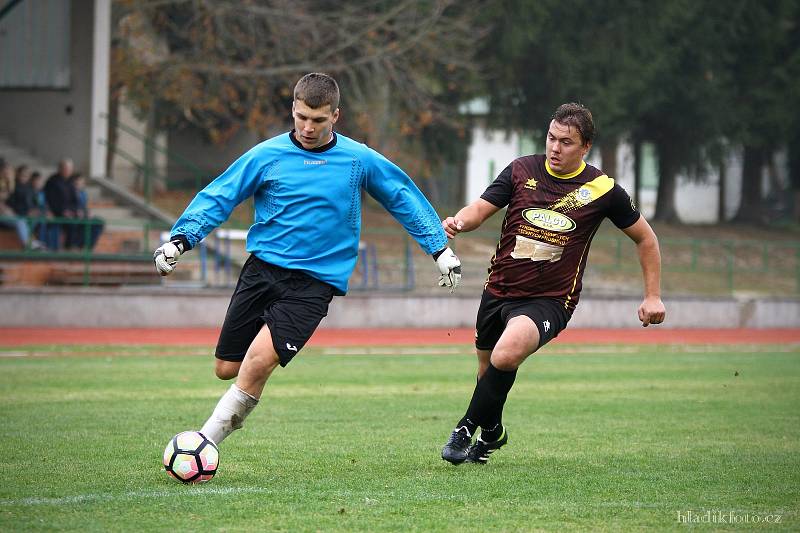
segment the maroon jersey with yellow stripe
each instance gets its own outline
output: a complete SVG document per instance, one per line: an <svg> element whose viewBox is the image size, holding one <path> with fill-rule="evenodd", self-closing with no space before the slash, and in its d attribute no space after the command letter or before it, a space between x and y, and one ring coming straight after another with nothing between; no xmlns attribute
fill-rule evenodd
<svg viewBox="0 0 800 533"><path fill-rule="evenodd" d="M496 252L491 262L486 290L494 296L504 298L549 297L562 300L566 309L571 313L577 304L591 241L604 218L608 217L621 230L637 222L640 215L626 191L598 169L583 162L578 170L568 175L559 175L551 171L544 155L530 155L513 160L480 197L500 208L508 206Z"/></svg>

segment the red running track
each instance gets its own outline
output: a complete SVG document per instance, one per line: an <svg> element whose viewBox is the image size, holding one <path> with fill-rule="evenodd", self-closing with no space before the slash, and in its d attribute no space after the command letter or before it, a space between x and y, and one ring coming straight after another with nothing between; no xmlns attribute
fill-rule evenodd
<svg viewBox="0 0 800 533"><path fill-rule="evenodd" d="M99 345L162 345L215 346L219 328L165 328L161 329L139 328L0 328L0 346L10 347L25 345L64 344ZM635 329L568 329L560 334L555 343L638 344L800 344L800 328L774 329L669 329L657 327ZM319 329L309 342L309 346L396 345L419 345L472 344L475 331L467 328L451 329Z"/></svg>

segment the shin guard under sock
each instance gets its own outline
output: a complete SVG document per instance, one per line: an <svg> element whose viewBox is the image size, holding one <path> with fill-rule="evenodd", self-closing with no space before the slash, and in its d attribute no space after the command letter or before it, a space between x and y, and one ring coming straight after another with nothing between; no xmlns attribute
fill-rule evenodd
<svg viewBox="0 0 800 533"><path fill-rule="evenodd" d="M211 416L201 428L201 433L218 445L233 431L242 427L244 420L258 403L257 399L245 392L233 383L219 401Z"/></svg>
<svg viewBox="0 0 800 533"><path fill-rule="evenodd" d="M482 428L482 439L487 442L498 439L499 435L493 439L487 440L483 436L492 437L491 431L502 433L502 411L508 394L514 383L517 371L506 371L498 369L490 363L486 371L477 383L471 401L464 419L472 421Z"/></svg>

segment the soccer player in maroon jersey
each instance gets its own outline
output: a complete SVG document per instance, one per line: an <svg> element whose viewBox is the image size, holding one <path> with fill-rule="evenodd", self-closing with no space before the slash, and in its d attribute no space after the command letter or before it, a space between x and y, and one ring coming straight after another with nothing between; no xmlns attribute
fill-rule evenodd
<svg viewBox="0 0 800 533"><path fill-rule="evenodd" d="M478 380L470 404L442 450L442 458L454 464L465 462L486 464L490 454L508 442L508 434L502 423L503 408L519 367L525 360L565 328L578 302L590 244L601 222L607 217L636 243L644 280L644 299L638 310L638 317L643 326L662 323L665 318L665 307L660 298L660 253L656 235L634 205L626 191L600 170L585 163L583 159L593 143L594 127L591 111L580 104L569 103L560 106L553 115L546 137L546 154L520 157L507 166L479 198L442 222L446 234L453 239L459 232L472 231L503 207L508 206L499 242L490 266L476 321L476 350L478 361ZM472 441L478 426L481 430L480 437Z"/></svg>

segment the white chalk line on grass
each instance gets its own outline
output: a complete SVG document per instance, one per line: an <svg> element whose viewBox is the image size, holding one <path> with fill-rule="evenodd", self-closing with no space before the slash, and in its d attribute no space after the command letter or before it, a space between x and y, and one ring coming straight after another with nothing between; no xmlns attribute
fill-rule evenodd
<svg viewBox="0 0 800 533"><path fill-rule="evenodd" d="M29 352L15 351L0 351L0 357L5 357L9 358L16 357L27 357L31 355Z"/></svg>
<svg viewBox="0 0 800 533"><path fill-rule="evenodd" d="M26 358L69 357L101 357L112 358L123 357L152 356L154 352L115 350L111 349L98 351L96 350L61 350L59 349L50 351L46 350L37 350L23 351L13 350L9 351L0 349L0 358ZM187 352L164 353L161 355L178 356L208 356L211 352L198 351L198 352L187 351Z"/></svg>
<svg viewBox="0 0 800 533"><path fill-rule="evenodd" d="M421 347L423 346L413 347L373 346L375 347L361 347L323 348L320 350L323 355L458 355L471 353L471 349L462 347Z"/></svg>
<svg viewBox="0 0 800 533"><path fill-rule="evenodd" d="M771 352L791 353L800 351L800 345L795 344L783 345L723 345L719 344L685 345L588 345L549 346L541 355L562 355L631 354L635 355L651 350L672 353L716 353L720 352L731 353L758 353L767 350ZM405 347L376 346L372 347L337 347L321 348L321 355L333 356L406 355L472 355L472 347L457 346L449 347L442 346L426 347Z"/></svg>
<svg viewBox="0 0 800 533"><path fill-rule="evenodd" d="M40 506L45 505L56 506L99 503L113 501L175 497L183 497L250 494L254 494L270 492L270 489L259 487L184 487L185 490L163 490L135 491L119 494L88 494L48 498L44 497L32 497L16 499L0 499L0 506Z"/></svg>
<svg viewBox="0 0 800 533"><path fill-rule="evenodd" d="M571 355L592 354L637 354L652 348L660 352L679 353L715 353L723 351L727 353L771 352L786 353L800 352L800 343L768 344L679 344L648 345L629 344L572 344L548 346L541 355L554 355L567 354ZM311 347L313 353L331 356L408 355L461 355L472 354L473 348L467 345L441 346L376 346L357 347ZM12 350L0 350L0 359L86 356L91 357L108 357L148 356L152 354L139 351L111 350L99 351L68 351L60 350L48 351L34 350L30 351ZM189 356L207 356L209 352L203 351L194 352L188 351L166 355Z"/></svg>

